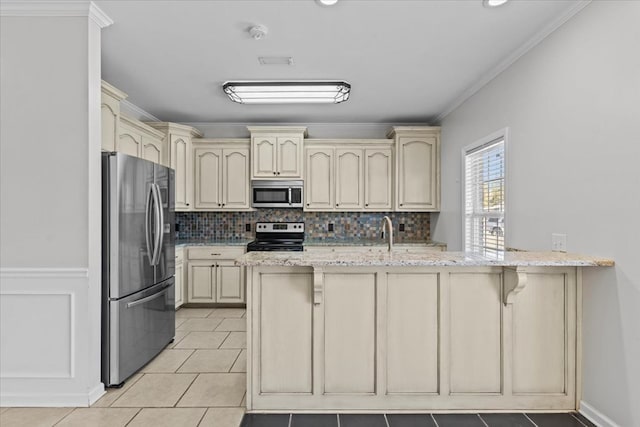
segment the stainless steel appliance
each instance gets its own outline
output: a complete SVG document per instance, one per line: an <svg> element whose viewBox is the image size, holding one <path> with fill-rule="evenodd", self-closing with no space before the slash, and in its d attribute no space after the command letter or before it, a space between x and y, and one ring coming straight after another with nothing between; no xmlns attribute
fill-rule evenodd
<svg viewBox="0 0 640 427"><path fill-rule="evenodd" d="M254 180L252 183L252 207L257 208L303 208L303 181L299 180L290 181L276 180L263 180L265 181Z"/></svg>
<svg viewBox="0 0 640 427"><path fill-rule="evenodd" d="M303 251L304 231L304 222L258 222L256 225L256 239L247 245L247 251Z"/></svg>
<svg viewBox="0 0 640 427"><path fill-rule="evenodd" d="M102 381L108 386L118 386L157 355L175 336L175 294L174 283L175 263L174 173L172 169L145 160L119 153L102 153Z"/></svg>

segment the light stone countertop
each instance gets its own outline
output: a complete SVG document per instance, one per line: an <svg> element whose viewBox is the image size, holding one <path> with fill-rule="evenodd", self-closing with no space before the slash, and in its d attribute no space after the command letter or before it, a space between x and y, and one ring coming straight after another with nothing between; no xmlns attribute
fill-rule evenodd
<svg viewBox="0 0 640 427"><path fill-rule="evenodd" d="M252 240L248 239L184 239L186 240L179 239L181 240L176 240L175 245L176 247L197 246L245 246Z"/></svg>
<svg viewBox="0 0 640 427"><path fill-rule="evenodd" d="M236 265L253 266L317 267L330 266L380 266L391 267L414 266L510 266L514 267L525 266L614 266L614 261L609 259L575 254L556 252L528 252L524 251L508 252L499 257L493 256L484 256L476 253L454 252L443 252L437 251L425 253L385 252L352 252L344 251L339 253L329 252L324 253L304 252L250 252L235 260Z"/></svg>
<svg viewBox="0 0 640 427"><path fill-rule="evenodd" d="M336 239L327 239L307 238L304 242L304 246L322 246L374 246L386 247L387 245L386 241L382 239L362 239L358 238ZM446 244L441 242L426 240L413 240L409 239L405 240L401 239L394 239L394 246L405 247L433 247L446 246Z"/></svg>

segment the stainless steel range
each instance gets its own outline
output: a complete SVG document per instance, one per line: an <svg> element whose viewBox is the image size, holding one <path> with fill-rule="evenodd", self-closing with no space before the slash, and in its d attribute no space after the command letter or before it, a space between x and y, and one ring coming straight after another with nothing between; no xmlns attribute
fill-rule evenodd
<svg viewBox="0 0 640 427"><path fill-rule="evenodd" d="M256 239L247 245L247 252L258 251L303 251L304 231L304 222L258 222L256 225Z"/></svg>

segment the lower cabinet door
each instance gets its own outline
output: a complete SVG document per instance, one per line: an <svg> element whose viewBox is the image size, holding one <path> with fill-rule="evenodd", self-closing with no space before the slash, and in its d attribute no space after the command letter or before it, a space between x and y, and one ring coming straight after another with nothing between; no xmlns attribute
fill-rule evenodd
<svg viewBox="0 0 640 427"><path fill-rule="evenodd" d="M245 291L244 287L245 281L245 267L235 266L233 261L217 261L217 302L224 303L243 303L245 300Z"/></svg>
<svg viewBox="0 0 640 427"><path fill-rule="evenodd" d="M188 265L188 295L187 302L192 303L209 303L216 302L216 268L213 261L190 261Z"/></svg>

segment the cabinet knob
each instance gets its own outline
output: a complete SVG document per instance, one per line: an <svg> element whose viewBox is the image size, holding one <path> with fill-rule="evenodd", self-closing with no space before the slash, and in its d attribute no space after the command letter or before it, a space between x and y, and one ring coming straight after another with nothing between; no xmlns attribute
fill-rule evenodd
<svg viewBox="0 0 640 427"><path fill-rule="evenodd" d="M188 203L186 203L186 206L190 206L190 204Z"/></svg>
<svg viewBox="0 0 640 427"><path fill-rule="evenodd" d="M276 172L274 170L273 174L276 175Z"/></svg>
<svg viewBox="0 0 640 427"><path fill-rule="evenodd" d="M223 205L219 203L218 204L219 207Z"/></svg>
<svg viewBox="0 0 640 427"><path fill-rule="evenodd" d="M308 203L305 205L310 206L310 204Z"/></svg>
<svg viewBox="0 0 640 427"><path fill-rule="evenodd" d="M365 206L368 207L369 205L370 204L366 203Z"/></svg>
<svg viewBox="0 0 640 427"><path fill-rule="evenodd" d="M215 267L215 265L211 265L211 268Z"/></svg>
<svg viewBox="0 0 640 427"><path fill-rule="evenodd" d="M400 202L400 206L403 206L402 202L401 204Z"/></svg>
<svg viewBox="0 0 640 427"><path fill-rule="evenodd" d="M339 204L336 204L336 206L339 206Z"/></svg>
<svg viewBox="0 0 640 427"><path fill-rule="evenodd" d="M280 172L277 172L277 175L280 175Z"/></svg>

